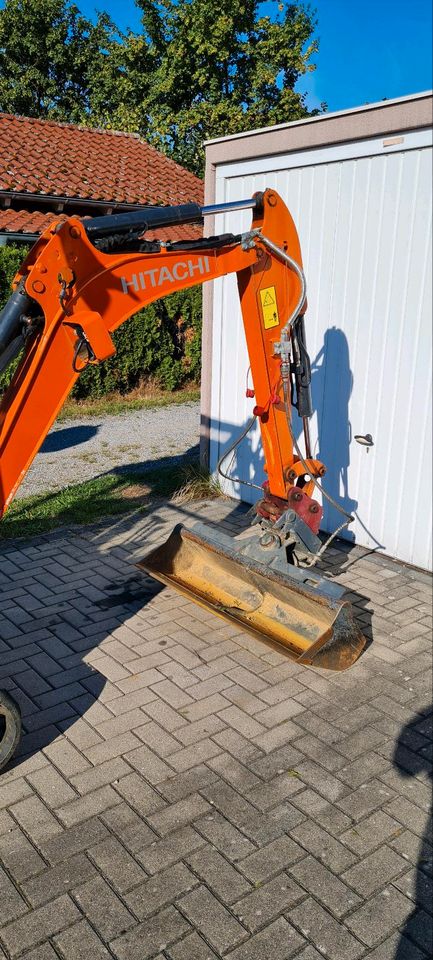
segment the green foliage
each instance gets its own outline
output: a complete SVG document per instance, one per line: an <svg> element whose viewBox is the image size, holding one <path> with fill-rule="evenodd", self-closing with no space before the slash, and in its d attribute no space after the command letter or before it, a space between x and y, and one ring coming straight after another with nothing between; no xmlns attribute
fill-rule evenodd
<svg viewBox="0 0 433 960"><path fill-rule="evenodd" d="M105 13L98 13L95 24L88 20L70 0L6 0L0 14L0 110L136 132L184 166L200 175L203 170L203 140L309 116L304 95L294 90L299 77L316 68L312 61L319 44L311 39L316 19L308 6L288 0L271 0L265 5L271 14L264 16L261 0L220 0L217 5L209 0L135 0L142 13L142 32L123 34Z"/></svg>
<svg viewBox="0 0 433 960"><path fill-rule="evenodd" d="M311 39L316 20L309 8L287 0L273 0L273 16L262 16L263 4L257 0L219 0L217 6L210 0L136 0L142 10L144 33L154 64L151 89L143 92L142 106L139 112L140 126L156 146L173 156L175 160L198 173L203 171L203 141L210 138L302 118L309 113L302 95L294 90L297 80L305 73L314 69L311 59L318 49L317 41Z"/></svg>
<svg viewBox="0 0 433 960"><path fill-rule="evenodd" d="M80 400L86 398L97 398L113 392L127 393L139 385L144 378L151 377L165 390L174 391L189 381L197 381L200 377L201 313L201 286L187 291L175 293L149 306L128 320L114 335L117 354L101 365L89 367L80 377L74 389L73 398Z"/></svg>
<svg viewBox="0 0 433 960"><path fill-rule="evenodd" d="M98 14L95 24L83 16L76 5L69 0L7 0L0 12L0 109L7 112L79 123L89 119L91 91L97 86L99 73L112 45L120 35L107 14Z"/></svg>
<svg viewBox="0 0 433 960"><path fill-rule="evenodd" d="M28 251L28 247L23 245L0 246L0 309L4 306L11 293L11 282L18 270Z"/></svg>
<svg viewBox="0 0 433 960"><path fill-rule="evenodd" d="M198 286L186 291L180 291L152 304L128 320L114 335L117 353L113 358L99 365L91 366L81 374L72 395L76 400L99 398L113 392L127 393L136 387L145 379L151 377L163 388L169 391L175 390L189 382L196 382L200 379L201 321L202 287ZM27 252L24 246L0 246L0 309L11 293L11 281ZM14 368L12 364L0 378L0 391L9 384Z"/></svg>
<svg viewBox="0 0 433 960"><path fill-rule="evenodd" d="M12 291L11 285L12 281L28 251L28 247L23 245L0 246L0 310L9 298ZM11 381L16 368L19 362L19 357L16 357L0 375L0 395L7 387Z"/></svg>

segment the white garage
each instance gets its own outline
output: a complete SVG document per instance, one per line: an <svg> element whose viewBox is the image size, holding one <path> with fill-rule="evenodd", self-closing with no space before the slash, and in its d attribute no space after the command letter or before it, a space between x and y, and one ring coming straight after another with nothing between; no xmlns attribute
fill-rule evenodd
<svg viewBox="0 0 433 960"><path fill-rule="evenodd" d="M360 544L426 569L431 569L431 275L432 95L428 93L212 141L206 145L206 204L249 198L256 191L269 187L279 191L292 213L299 232L308 288L307 343L312 364L312 389L315 412L312 423L313 453L327 465L326 488L357 516L347 535ZM248 362L235 278L229 275L205 291L202 409L202 457L214 471L219 457L248 422L254 401L244 396ZM259 429L243 442L231 467L232 475L263 482ZM250 212L218 214L207 232L239 232L250 227ZM250 503L259 495L250 488L227 482L227 492ZM323 529L330 531L338 525L339 515L325 504ZM372 447L361 445L353 438L371 434Z"/></svg>

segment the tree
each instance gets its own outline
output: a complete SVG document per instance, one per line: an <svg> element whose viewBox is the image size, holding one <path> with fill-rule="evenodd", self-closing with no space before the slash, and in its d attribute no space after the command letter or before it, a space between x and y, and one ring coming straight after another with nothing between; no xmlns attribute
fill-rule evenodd
<svg viewBox="0 0 433 960"><path fill-rule="evenodd" d="M7 0L0 14L0 110L32 117L40 117L72 122L92 122L90 111L90 97L105 59L120 35L107 14L99 14L95 24L81 15L77 7L68 0Z"/></svg>
<svg viewBox="0 0 433 960"><path fill-rule="evenodd" d="M135 0L142 12L142 32L122 34L105 13L99 13L94 24L83 16L70 0L7 0L0 14L0 109L29 116L46 117L140 133L148 141L197 174L203 173L203 140L309 116L304 96L294 89L300 77L315 68L312 59L319 45L312 37L316 19L308 6L287 0L267 0L272 15L263 15L261 0L161 0Z"/></svg>
<svg viewBox="0 0 433 960"><path fill-rule="evenodd" d="M304 95L295 91L295 84L302 75L316 67L310 62L318 47L317 41L311 39L315 24L314 15L308 7L285 0L273 0L273 17L261 14L262 4L257 0L192 0L135 0L143 12L142 20L148 58L152 66L151 83L137 84L136 90L141 98L132 104L140 129L153 143L180 163L197 172L203 169L203 141L210 138L302 118L309 114Z"/></svg>

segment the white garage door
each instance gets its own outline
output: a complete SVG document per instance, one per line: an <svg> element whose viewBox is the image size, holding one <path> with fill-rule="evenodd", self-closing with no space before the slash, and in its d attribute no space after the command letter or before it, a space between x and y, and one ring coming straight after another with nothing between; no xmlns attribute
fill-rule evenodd
<svg viewBox="0 0 433 960"><path fill-rule="evenodd" d="M313 368L312 388L315 411L312 427L315 454L327 465L326 487L357 517L348 536L367 547L378 547L387 554L431 570L431 202L432 156L430 131L419 131L393 138L395 144L385 148L383 138L217 167L216 203L245 198L267 187L276 189L288 204L299 230L308 287L307 341ZM215 284L213 316L211 467L248 419L254 402L245 398L245 383L248 364L235 278L227 277ZM264 478L258 428L242 445L230 473L261 483ZM217 217L216 231L240 231L239 213ZM229 492L251 503L258 495L254 490L231 483ZM339 515L325 504L324 529L331 530L338 525ZM354 440L355 434L372 434L374 445L369 451ZM241 229L248 229L251 219L247 211L241 218Z"/></svg>

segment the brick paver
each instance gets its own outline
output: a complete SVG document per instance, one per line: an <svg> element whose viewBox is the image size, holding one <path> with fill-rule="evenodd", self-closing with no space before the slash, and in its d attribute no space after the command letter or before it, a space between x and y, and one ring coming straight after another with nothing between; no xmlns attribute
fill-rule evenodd
<svg viewBox="0 0 433 960"><path fill-rule="evenodd" d="M24 734L19 757L0 777L0 960L289 960L364 960L421 960L431 954L431 850L429 834L431 783L431 590L429 576L345 544L330 549L324 569L347 587L362 628L373 641L355 667L343 674L308 669L138 573L134 563L177 522L199 518L221 523L231 534L245 524L245 509L225 501L182 508L168 504L143 515L3 546L0 561L0 682L19 700L23 714Z"/></svg>

